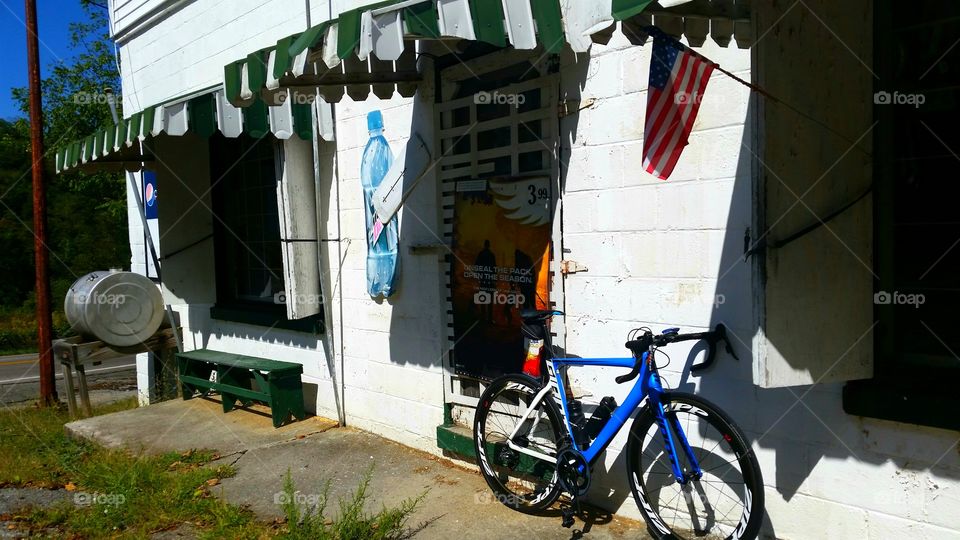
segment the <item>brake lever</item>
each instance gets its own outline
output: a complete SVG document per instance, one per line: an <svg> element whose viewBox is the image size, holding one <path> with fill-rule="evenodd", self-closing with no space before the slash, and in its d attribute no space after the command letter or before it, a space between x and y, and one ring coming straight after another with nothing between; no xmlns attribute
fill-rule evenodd
<svg viewBox="0 0 960 540"><path fill-rule="evenodd" d="M637 377L641 372L639 361L629 373L615 377L615 382L618 384L622 384L631 380Z"/></svg>
<svg viewBox="0 0 960 540"><path fill-rule="evenodd" d="M649 349L650 345L651 336L645 335L636 340L631 340L625 343L625 347L631 350L634 354L635 362L633 369L626 374L615 377L616 384L622 384L635 378L640 374L644 357L644 353Z"/></svg>

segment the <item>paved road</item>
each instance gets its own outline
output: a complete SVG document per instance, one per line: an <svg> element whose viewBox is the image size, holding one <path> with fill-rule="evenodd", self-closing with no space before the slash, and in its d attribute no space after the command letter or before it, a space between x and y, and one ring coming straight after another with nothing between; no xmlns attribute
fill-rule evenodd
<svg viewBox="0 0 960 540"><path fill-rule="evenodd" d="M20 355L0 356L0 403L11 404L36 399L39 393L39 368L36 354L24 354ZM135 357L133 355L105 361L100 366L87 367L88 384L93 389L99 386L110 388L123 388L135 386ZM57 390L62 400L66 394L58 362L55 367Z"/></svg>
<svg viewBox="0 0 960 540"><path fill-rule="evenodd" d="M25 382L34 382L39 380L39 367L36 354L23 354L21 355L0 356L0 384L7 384ZM104 361L101 365L88 368L87 373L116 371L124 369L135 369L135 356L131 355L115 359ZM58 362L55 367L57 379L61 378L60 367Z"/></svg>

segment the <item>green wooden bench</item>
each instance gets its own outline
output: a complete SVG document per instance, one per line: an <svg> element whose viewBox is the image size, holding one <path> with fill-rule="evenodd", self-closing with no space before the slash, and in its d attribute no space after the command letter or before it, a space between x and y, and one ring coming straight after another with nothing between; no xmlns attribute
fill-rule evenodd
<svg viewBox="0 0 960 540"><path fill-rule="evenodd" d="M223 412L227 413L235 408L237 400L247 407L255 401L270 406L274 426L279 427L292 416L302 421L305 417L301 377L303 365L202 349L176 354L184 401L193 398L196 393L204 394L212 390L219 392L222 398ZM210 381L210 374L216 371L216 382Z"/></svg>

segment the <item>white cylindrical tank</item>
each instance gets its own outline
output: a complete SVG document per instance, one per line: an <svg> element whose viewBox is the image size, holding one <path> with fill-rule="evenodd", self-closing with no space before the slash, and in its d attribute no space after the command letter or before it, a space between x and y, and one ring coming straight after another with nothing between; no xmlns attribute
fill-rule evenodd
<svg viewBox="0 0 960 540"><path fill-rule="evenodd" d="M143 275L124 271L113 270L93 272L78 279L71 287L65 297L65 315L73 330L82 335L93 337L115 347L129 347L139 344L157 332L163 320L164 307L162 296L157 285Z"/></svg>

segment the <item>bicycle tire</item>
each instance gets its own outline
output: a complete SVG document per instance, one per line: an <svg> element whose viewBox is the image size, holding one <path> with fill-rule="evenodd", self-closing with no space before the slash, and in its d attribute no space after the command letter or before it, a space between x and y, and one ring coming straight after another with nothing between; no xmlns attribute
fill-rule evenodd
<svg viewBox="0 0 960 540"><path fill-rule="evenodd" d="M491 413L502 414L492 410L495 404L499 407L509 407L511 393L516 394L518 406L514 418L519 418L519 402L525 398L527 403L543 388L537 380L523 374L512 374L500 377L492 381L480 398L474 421L474 447L480 472L498 500L511 509L530 514L539 512L551 506L559 496L561 491L556 472L556 464L533 458L536 462L533 466L535 473L524 474L521 467L531 464L529 459L523 465L519 461L524 456L517 453L517 462L511 467L509 462L514 459L503 443L509 435L503 432L516 426L516 422L493 426L494 418ZM562 441L564 432L560 413L553 399L548 398L541 401L537 408L539 419L549 421L549 429L540 431L537 441L538 449L556 452L556 447ZM534 484L529 493L520 493L509 487L510 482L503 478L509 471L518 472L518 477L527 478Z"/></svg>
<svg viewBox="0 0 960 540"><path fill-rule="evenodd" d="M735 526L731 525L731 532L707 537L740 540L751 540L757 537L762 523L764 511L764 494L762 474L755 455L742 431L729 416L713 403L701 397L681 392L669 392L662 395L661 401L667 414L677 416L679 412L689 413L705 420L716 429L736 459L743 487L740 497L743 509ZM687 538L704 538L709 530L695 531L676 527L677 512L672 512L674 521L668 526L668 516L663 515L665 509L657 505L665 504L658 494L671 482L680 488L672 472L652 472L663 484L655 490L651 489L651 477L645 477L644 470L647 465L642 458L650 458L652 470L655 460L643 446L645 440L653 428L658 435L650 438L662 440L651 406L648 402L633 421L627 446L627 463L631 489L636 503L647 524L649 533L658 540L669 540ZM698 457L704 473L704 480L713 463L706 463L716 450L725 451L720 440L714 448L705 452L703 447ZM730 469L724 469L719 482L725 482L722 477L728 475ZM703 506L704 491L701 484L699 494ZM699 523L701 517L698 512L692 512L699 515L690 520ZM669 458L661 451L661 456L665 459L669 470ZM683 450L678 447L677 454L685 457ZM721 486L719 493L724 493L725 486ZM732 468L733 460L726 462ZM711 517L707 516L706 520L709 525ZM694 455L699 454L694 446ZM730 489L735 496L736 489Z"/></svg>

